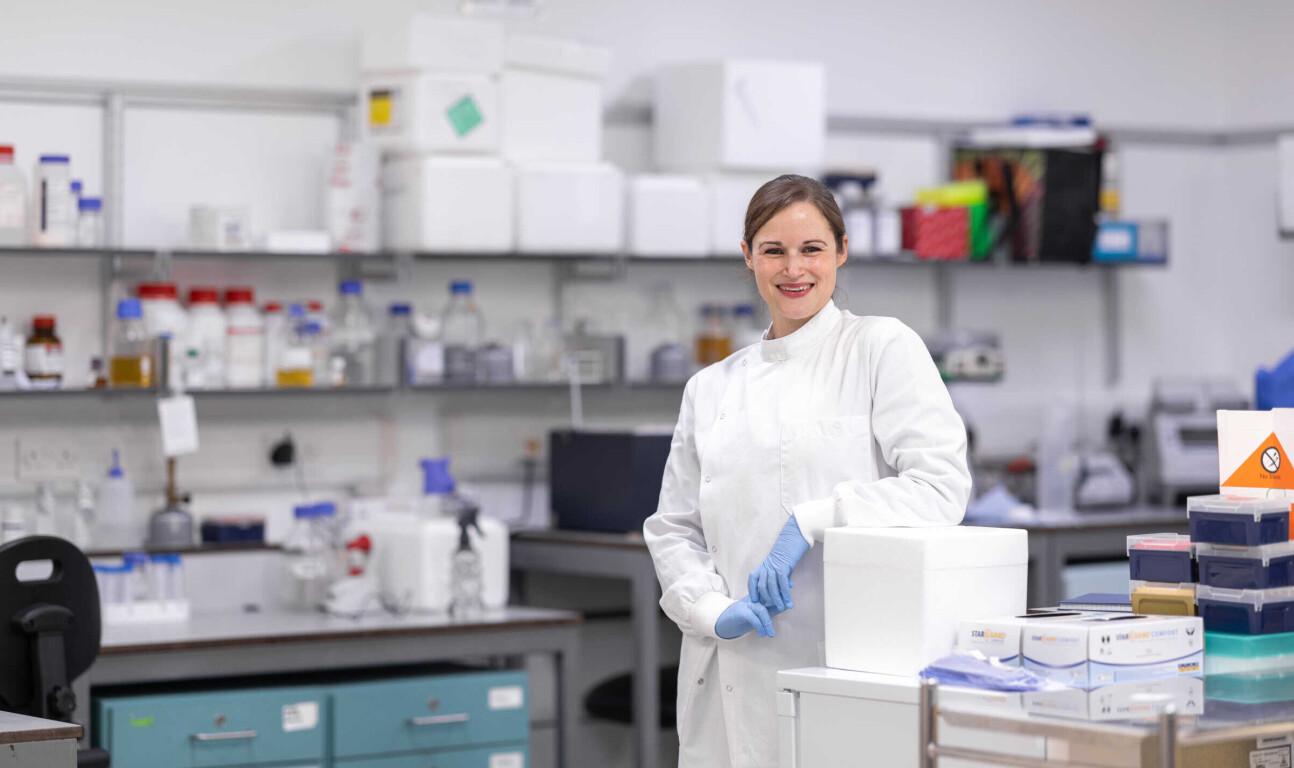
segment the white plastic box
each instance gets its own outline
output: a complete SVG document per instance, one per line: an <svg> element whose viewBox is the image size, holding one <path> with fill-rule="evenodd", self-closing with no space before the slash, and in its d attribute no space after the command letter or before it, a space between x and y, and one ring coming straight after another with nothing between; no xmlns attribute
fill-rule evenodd
<svg viewBox="0 0 1294 768"><path fill-rule="evenodd" d="M663 170L688 172L720 170L814 171L823 166L826 122L824 69L821 64L750 60L729 60L717 62L674 65L661 68L656 74L653 119L655 165Z"/></svg>
<svg viewBox="0 0 1294 768"><path fill-rule="evenodd" d="M731 255L740 259L742 254L740 245L744 235L745 216L751 199L761 186L776 177L771 173L718 173L707 175L706 182L709 199L708 209L710 218L710 254L720 256Z"/></svg>
<svg viewBox="0 0 1294 768"><path fill-rule="evenodd" d="M361 71L400 70L424 70L484 74L496 74L502 69L504 52L504 32L501 24L486 20L428 14L415 14L408 17L397 17L367 26L361 39Z"/></svg>
<svg viewBox="0 0 1294 768"><path fill-rule="evenodd" d="M649 256L677 256L704 257L709 255L712 247L710 205L705 182L696 176L638 175L629 178L627 199L629 226L628 250L632 255Z"/></svg>
<svg viewBox="0 0 1294 768"><path fill-rule="evenodd" d="M503 113L502 152L507 159L521 161L597 162L602 159L602 82L609 68L610 49L586 45L563 39L533 36L509 36L505 56L506 65L500 83Z"/></svg>
<svg viewBox="0 0 1294 768"><path fill-rule="evenodd" d="M953 526L922 528L863 528L847 527L828 529L825 538L825 654L828 667L885 674L913 675L933 661L953 651L959 621L978 617L1022 614L1025 610L1028 551L1027 533L1022 530Z"/></svg>
<svg viewBox="0 0 1294 768"><path fill-rule="evenodd" d="M525 253L618 253L624 246L624 180L621 171L609 163L581 164L530 163L517 165L517 251Z"/></svg>
<svg viewBox="0 0 1294 768"><path fill-rule="evenodd" d="M427 518L420 515L391 512L374 515L364 526L371 534L373 543L372 560L379 589L397 604L416 612L446 612L452 604L451 575L454 554L458 548L461 531L454 517ZM482 581L482 601L485 608L500 609L507 604L509 587L509 541L507 527L493 518L480 517L478 521L482 532L469 531L470 544L480 557Z"/></svg>
<svg viewBox="0 0 1294 768"><path fill-rule="evenodd" d="M968 619L959 622L956 641L957 650L978 651L987 657L996 658L1009 665L1020 665L1021 637L1027 625L1037 622L1080 618L1091 613L1076 611L1059 611L1012 616Z"/></svg>
<svg viewBox="0 0 1294 768"><path fill-rule="evenodd" d="M514 245L514 182L512 169L499 159L419 155L390 158L385 164L383 184L384 240L388 248L403 250L468 253L512 251Z"/></svg>
<svg viewBox="0 0 1294 768"><path fill-rule="evenodd" d="M364 74L359 101L362 138L388 152L403 153L427 152L450 153L495 153L500 145L500 111L497 79L490 75L413 72Z"/></svg>

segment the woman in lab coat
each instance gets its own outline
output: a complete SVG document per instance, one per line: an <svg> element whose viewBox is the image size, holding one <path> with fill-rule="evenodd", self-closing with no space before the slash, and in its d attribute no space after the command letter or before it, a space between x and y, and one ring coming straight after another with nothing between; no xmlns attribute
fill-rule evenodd
<svg viewBox="0 0 1294 768"><path fill-rule="evenodd" d="M824 636L822 538L826 528L953 525L961 521L969 493L965 430L923 342L912 330L894 318L852 315L832 302L837 270L848 258L843 218L830 192L811 178L787 175L764 184L753 197L747 211L742 251L773 320L763 340L696 374L686 386L656 513L645 522L644 531L663 590L662 607L683 631L677 706L681 768L768 768L779 762L774 676L778 670L822 665Z"/></svg>

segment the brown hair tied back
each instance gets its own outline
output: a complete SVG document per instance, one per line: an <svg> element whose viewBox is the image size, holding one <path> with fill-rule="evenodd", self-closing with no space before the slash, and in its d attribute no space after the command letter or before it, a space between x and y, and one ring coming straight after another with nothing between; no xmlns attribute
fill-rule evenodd
<svg viewBox="0 0 1294 768"><path fill-rule="evenodd" d="M844 219L831 191L817 180L800 175L786 174L765 183L756 192L749 203L745 219L744 239L748 247L754 250L753 240L756 234L767 222L781 211L794 203L809 202L817 208L827 221L834 234L837 252L843 249L845 232Z"/></svg>

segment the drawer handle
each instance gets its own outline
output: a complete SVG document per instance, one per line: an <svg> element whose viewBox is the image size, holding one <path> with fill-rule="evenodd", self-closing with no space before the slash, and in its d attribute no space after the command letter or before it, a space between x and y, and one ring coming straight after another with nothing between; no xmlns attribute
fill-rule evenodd
<svg viewBox="0 0 1294 768"><path fill-rule="evenodd" d="M258 732L253 730L192 734L190 738L194 741L202 742L250 739L258 737Z"/></svg>
<svg viewBox="0 0 1294 768"><path fill-rule="evenodd" d="M408 718L408 724L414 726L438 725L469 722L470 718L468 713L457 714L424 716Z"/></svg>

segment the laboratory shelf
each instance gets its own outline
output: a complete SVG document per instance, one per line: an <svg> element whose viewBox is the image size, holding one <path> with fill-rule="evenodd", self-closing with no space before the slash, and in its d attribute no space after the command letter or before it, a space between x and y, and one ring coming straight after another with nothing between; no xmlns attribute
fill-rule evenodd
<svg viewBox="0 0 1294 768"><path fill-rule="evenodd" d="M343 387L259 388L206 390L194 390L186 392L199 401L221 399L283 399L388 395L398 393L431 394L474 393L564 393L570 390L570 384L565 382L543 383L514 383L495 384L462 384L414 385L402 387L391 385L379 385ZM165 395L162 391L150 388L89 388L83 389L29 390L0 390L0 401L36 401L87 398L98 398L103 400L156 398ZM629 392L681 391L684 383L633 382L629 383L600 383L580 384L580 390L587 391Z"/></svg>

